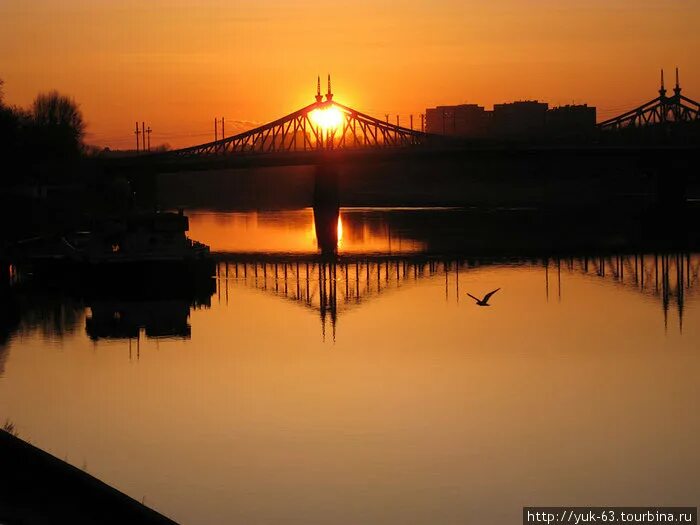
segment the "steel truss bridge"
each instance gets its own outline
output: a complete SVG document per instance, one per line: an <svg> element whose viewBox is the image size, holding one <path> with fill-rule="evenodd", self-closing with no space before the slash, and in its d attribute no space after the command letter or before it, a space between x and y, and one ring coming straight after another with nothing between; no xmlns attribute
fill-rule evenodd
<svg viewBox="0 0 700 525"><path fill-rule="evenodd" d="M693 100L681 94L678 69L676 67L676 81L672 96L668 96L665 88L663 69L661 73L661 83L659 91L659 96L633 109L613 118L600 122L597 127L602 130L617 130L627 128L637 128L657 124L685 122L700 122L700 103Z"/></svg>
<svg viewBox="0 0 700 525"><path fill-rule="evenodd" d="M322 96L318 79L315 99L313 103L274 121L241 133L202 144L175 150L119 159L114 162L125 167L141 169L145 167L162 173L243 167L280 166L316 164L329 158L343 162L370 162L415 159L455 158L460 159L467 156L497 163L514 159L529 163L533 157L549 158L553 156L572 157L608 158L612 155L625 158L649 154L650 148L627 145L612 147L608 145L586 144L571 146L556 146L529 144L515 148L507 144L473 144L458 138L426 133L422 130L406 127L376 118L339 103L334 99L329 75L327 92ZM676 72L676 84L672 96L668 96L662 80L658 97L618 116L597 124L600 131L642 128L656 124L700 122L700 104L683 95ZM684 145L674 150L674 156L684 151L695 160L697 147ZM651 151L664 156L669 146L661 146Z"/></svg>
<svg viewBox="0 0 700 525"><path fill-rule="evenodd" d="M405 157L409 150L417 157L476 155L498 161L506 154L530 159L532 154L589 155L638 155L642 152L633 146L623 146L612 150L607 146L587 145L571 148L530 145L521 149L495 144L485 146L469 144L454 138L425 133L424 131L398 125L371 116L344 105L334 100L329 75L327 93L322 95L318 79L315 101L311 104L276 120L247 131L207 143L165 152L149 154L127 159L122 163L130 166L143 164L155 166L163 172L235 167L294 165L314 163L332 151L332 158L349 161L375 160L394 160L398 157ZM656 124L700 122L700 104L682 94L677 72L672 96L668 96L662 79L658 97L618 116L597 124L600 131L641 128ZM695 155L695 147L689 149L691 155Z"/></svg>
<svg viewBox="0 0 700 525"><path fill-rule="evenodd" d="M675 304L681 331L686 297L696 291L700 274L700 255L683 253L663 254L630 254L589 257L494 259L474 259L410 255L396 256L362 255L331 258L315 255L265 255L221 253L217 255L217 300L226 302L237 286L252 288L292 302L316 312L320 319L324 338L329 321L334 336L339 315L381 295L412 286L425 279L443 279L445 288L445 300L459 302L467 291L460 288L460 277L484 267L499 265L515 265L542 269L544 274L543 283L547 300L562 300L561 272L582 274L591 278L607 280L632 291L655 298L660 301L666 326L671 305Z"/></svg>
<svg viewBox="0 0 700 525"><path fill-rule="evenodd" d="M219 155L340 150L367 148L400 148L424 144L429 137L426 133L386 122L365 114L334 101L331 89L331 80L329 74L327 94L321 95L319 77L315 102L279 119L242 133L204 144L171 151L159 155L180 158Z"/></svg>

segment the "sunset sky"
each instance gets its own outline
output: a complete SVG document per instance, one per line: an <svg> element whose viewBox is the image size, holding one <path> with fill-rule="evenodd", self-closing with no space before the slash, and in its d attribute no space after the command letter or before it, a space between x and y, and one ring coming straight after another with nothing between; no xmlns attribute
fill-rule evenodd
<svg viewBox="0 0 700 525"><path fill-rule="evenodd" d="M471 102L485 105L518 99L542 99L554 104L586 102L599 107L599 119L611 116L655 96L661 66L667 70L667 87L672 87L674 66L679 66L686 96L700 100L700 3L696 0L653 1L649 0L403 0L355 0L351 1L266 0L255 2L240 0L0 0L0 78L4 78L6 103L28 106L37 92L55 88L74 97L80 103L88 123L88 142L118 148L132 147L134 120L145 120L154 130L152 142L181 146L213 140L213 117L225 116L229 134L240 127L275 119L313 101L316 75L331 72L337 100L381 118L385 114L417 115L432 105Z"/></svg>

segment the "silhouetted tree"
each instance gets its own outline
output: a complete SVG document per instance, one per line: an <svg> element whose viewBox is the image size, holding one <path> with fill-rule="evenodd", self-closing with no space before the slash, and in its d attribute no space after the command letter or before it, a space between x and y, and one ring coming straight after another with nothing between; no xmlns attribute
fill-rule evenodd
<svg viewBox="0 0 700 525"><path fill-rule="evenodd" d="M82 151L85 126L82 114L77 103L72 99L55 91L39 94L33 103L31 112L34 130L33 137L34 147L52 157L75 157Z"/></svg>
<svg viewBox="0 0 700 525"><path fill-rule="evenodd" d="M27 181L49 181L62 182L75 175L84 149L83 141L85 129L85 124L79 106L74 100L55 91L39 94L28 110L14 106L6 105L2 90L4 83L0 79L0 156L3 175L0 179L0 186L22 184Z"/></svg>
<svg viewBox="0 0 700 525"><path fill-rule="evenodd" d="M4 81L0 78L0 155L2 155L5 164L7 164L7 157L16 153L19 139L19 116L16 111L12 108L5 106L4 101L4 96L3 87Z"/></svg>

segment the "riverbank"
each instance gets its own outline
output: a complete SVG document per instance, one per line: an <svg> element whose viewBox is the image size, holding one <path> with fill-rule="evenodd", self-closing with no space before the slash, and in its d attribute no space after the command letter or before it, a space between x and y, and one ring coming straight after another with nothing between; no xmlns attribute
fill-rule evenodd
<svg viewBox="0 0 700 525"><path fill-rule="evenodd" d="M7 432L0 430L0 464L2 468L0 479L0 523L7 525L21 524L26 525L57 523L86 524L132 524L175 525L173 521L73 466L31 445Z"/></svg>

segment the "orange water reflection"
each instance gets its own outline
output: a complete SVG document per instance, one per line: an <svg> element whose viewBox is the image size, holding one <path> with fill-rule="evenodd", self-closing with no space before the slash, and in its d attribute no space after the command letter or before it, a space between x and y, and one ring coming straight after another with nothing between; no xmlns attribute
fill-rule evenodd
<svg viewBox="0 0 700 525"><path fill-rule="evenodd" d="M657 280L652 256L647 256L638 273L616 261L558 261L554 264L424 264L376 265L338 271L336 304L344 309L335 343L318 333L319 279L312 269L309 302L304 281L298 298L296 268L257 269L229 263L228 274L221 270L210 306L190 310L188 337L143 338L139 347L123 338L91 337L81 304L44 300L47 331L31 326L40 315L29 312L25 329L0 349L6 368L0 379L0 414L15 421L22 436L182 523L287 523L292 524L517 523L523 506L540 499L559 506L589 500L605 506L627 501L660 501L679 506L695 499L700 482L698 386L700 323L697 295L698 256L694 256ZM465 291L480 294L501 286L491 308L479 308L466 301ZM684 287L682 334L677 317L682 311L670 307L668 329L662 312L667 295L680 294ZM55 330L75 310L70 329Z"/></svg>
<svg viewBox="0 0 700 525"><path fill-rule="evenodd" d="M212 251L231 252L247 252L312 253L319 250L314 213L312 208L297 210L289 210L260 213L256 211L238 212L208 212L196 211L188 213L190 224L189 236L210 246ZM338 253L387 253L394 254L419 252L425 249L425 243L393 230L386 220L361 208L341 208L337 225L331 226L337 233Z"/></svg>

